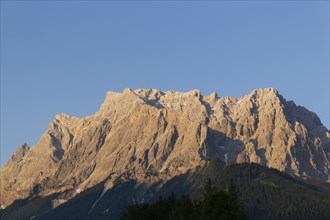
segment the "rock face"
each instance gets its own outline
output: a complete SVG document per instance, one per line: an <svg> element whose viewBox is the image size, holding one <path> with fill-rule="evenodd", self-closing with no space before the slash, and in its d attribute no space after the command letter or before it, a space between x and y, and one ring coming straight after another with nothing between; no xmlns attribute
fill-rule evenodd
<svg viewBox="0 0 330 220"><path fill-rule="evenodd" d="M285 99L273 88L255 89L251 94L238 99L231 97L219 97L214 93L208 96L202 96L198 90L183 93L171 91L164 92L154 89L125 90L121 93L109 92L98 112L91 116L80 118L69 116L64 114L56 115L36 146L30 149L26 144L22 145L1 169L0 177L1 207L6 207L16 200L33 196L46 196L58 193L59 197L53 200L53 207L60 205L81 192L104 181L104 192L112 188L115 184L129 179L146 184L151 184L168 180L197 166L212 158L219 158L228 163L254 162L302 177L330 181L330 132L322 124L316 114ZM65 191L65 196L60 194Z"/></svg>

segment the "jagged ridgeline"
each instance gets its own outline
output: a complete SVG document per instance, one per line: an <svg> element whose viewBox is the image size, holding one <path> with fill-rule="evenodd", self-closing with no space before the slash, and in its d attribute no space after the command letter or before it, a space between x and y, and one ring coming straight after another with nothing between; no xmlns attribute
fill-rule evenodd
<svg viewBox="0 0 330 220"><path fill-rule="evenodd" d="M21 146L2 168L0 173L1 207L5 209L6 216L10 216L10 207L18 208L15 214L23 213L25 217L37 216L54 208L61 209L88 195L93 204L85 203L84 209L91 213L95 212L104 196L113 193L113 198L126 193L131 195L120 201L117 209L125 207L128 202L137 202L152 201L163 189L166 184L179 176L187 175L200 167L204 167L210 159L217 158L227 164L248 163L255 163L279 170L294 176L323 182L322 187L330 180L329 170L330 148L330 134L327 128L323 126L316 114L290 101L286 101L274 88L255 89L251 94L238 99L231 97L218 97L215 93L204 97L197 89L186 93L170 91L164 92L154 89L125 90L121 93L109 92L99 110L93 115L82 118L73 117L64 114L56 115L36 146L29 148L26 144ZM147 191L131 190L120 192L113 189L120 186L124 189L132 183L136 189L143 189ZM261 179L266 186L278 186L271 181ZM170 191L181 193L182 188L174 186ZM105 206L102 212L112 214L113 210ZM187 184L182 180L183 185L195 184L193 180ZM43 203L35 205L37 201Z"/></svg>

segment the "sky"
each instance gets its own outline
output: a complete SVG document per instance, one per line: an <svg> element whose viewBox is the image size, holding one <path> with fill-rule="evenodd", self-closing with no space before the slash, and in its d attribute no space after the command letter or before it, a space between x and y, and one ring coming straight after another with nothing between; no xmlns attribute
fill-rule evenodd
<svg viewBox="0 0 330 220"><path fill-rule="evenodd" d="M104 99L107 91L121 91L125 88L156 88L162 90L188 91L194 89L200 89L203 95L207 95L214 91L220 96L229 96L242 97L256 88L269 87L275 88L288 100L294 100L297 105L301 105L318 114L325 126L330 129L329 98L329 1L195 1L189 2L159 1L155 2L145 1L68 1L1 1L1 165L3 165L20 145L24 143L34 147L56 114L63 113L80 117L90 115L97 111Z"/></svg>

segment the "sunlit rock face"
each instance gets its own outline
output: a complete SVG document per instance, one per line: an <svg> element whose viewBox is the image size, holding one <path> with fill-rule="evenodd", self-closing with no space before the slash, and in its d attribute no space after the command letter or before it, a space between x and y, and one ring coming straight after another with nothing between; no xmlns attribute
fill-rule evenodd
<svg viewBox="0 0 330 220"><path fill-rule="evenodd" d="M108 92L105 101L94 115L82 118L73 117L65 114L56 115L38 143L30 149L26 144L22 145L1 169L0 177L1 183L1 207L6 207L16 200L34 195L43 196L59 193L60 197L53 200L54 208L83 191L104 181L104 190L111 189L116 182L130 179L146 184L151 184L168 180L197 166L212 158L219 158L228 163L252 162L268 166L298 176L329 181L330 133L322 124L316 114L283 98L274 88L255 89L251 94L238 99L231 97L218 97L216 92L204 97L198 89L185 93L170 91L163 92L155 89L125 89L122 93ZM65 191L65 195L60 194Z"/></svg>

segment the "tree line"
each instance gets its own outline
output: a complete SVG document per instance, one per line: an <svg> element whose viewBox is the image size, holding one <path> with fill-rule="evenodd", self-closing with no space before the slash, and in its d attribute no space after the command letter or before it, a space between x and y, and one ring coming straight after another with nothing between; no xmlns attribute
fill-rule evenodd
<svg viewBox="0 0 330 220"><path fill-rule="evenodd" d="M121 215L121 220L220 220L224 219L241 220L247 219L243 211L241 202L236 189L233 183L231 183L227 190L219 188L215 188L210 178L206 182L204 192L204 198L199 201L194 201L187 195L183 195L178 198L173 194L167 198L159 197L157 201L153 204L146 203L129 205Z"/></svg>

